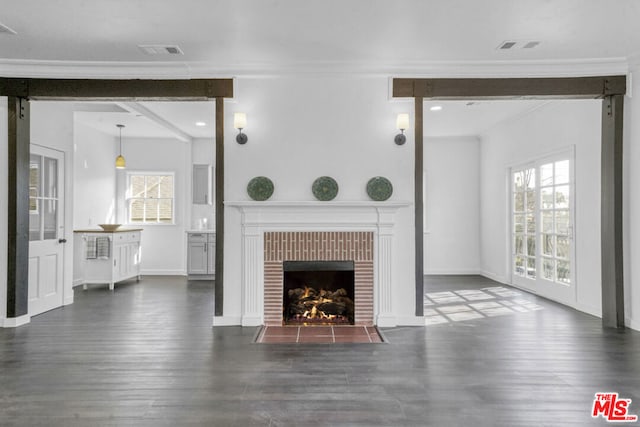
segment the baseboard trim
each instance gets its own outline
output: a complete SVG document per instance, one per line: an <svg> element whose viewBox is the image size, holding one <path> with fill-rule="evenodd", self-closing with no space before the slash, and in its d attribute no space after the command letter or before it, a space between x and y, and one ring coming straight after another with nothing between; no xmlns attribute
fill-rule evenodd
<svg viewBox="0 0 640 427"><path fill-rule="evenodd" d="M243 316L241 320L241 325L244 327L251 327L260 326L264 324L263 318L260 316Z"/></svg>
<svg viewBox="0 0 640 427"><path fill-rule="evenodd" d="M398 324L396 316L386 315L380 315L376 317L376 326L383 327L396 327Z"/></svg>
<svg viewBox="0 0 640 427"><path fill-rule="evenodd" d="M213 316L212 326L216 327L217 326L240 326L241 324L241 316Z"/></svg>
<svg viewBox="0 0 640 427"><path fill-rule="evenodd" d="M640 331L640 322L637 321L632 318L625 318L625 325L629 328L638 331Z"/></svg>
<svg viewBox="0 0 640 427"><path fill-rule="evenodd" d="M30 315L26 314L28 315L25 315L13 318L6 318L2 319L2 327L5 328L13 328L21 326L30 323Z"/></svg>
<svg viewBox="0 0 640 427"><path fill-rule="evenodd" d="M484 273L480 270L474 269L466 269L450 270L428 269L424 269L424 275L481 275Z"/></svg>
<svg viewBox="0 0 640 427"><path fill-rule="evenodd" d="M425 321L424 317L420 316L398 316L400 317L396 317L396 320L397 326L425 326ZM382 325L377 325L380 326Z"/></svg>
<svg viewBox="0 0 640 427"><path fill-rule="evenodd" d="M161 269L148 269L144 270L141 270L140 273L141 275L160 276L186 276L186 271L182 270L175 270L169 269L165 270Z"/></svg>
<svg viewBox="0 0 640 427"><path fill-rule="evenodd" d="M73 304L74 302L74 298L73 289L71 292L71 296L68 296L64 299L63 304L64 306Z"/></svg>
<svg viewBox="0 0 640 427"><path fill-rule="evenodd" d="M502 284L506 284L507 285L512 286L505 277L497 275L491 272L486 271L482 270L479 274L489 279L493 280Z"/></svg>
<svg viewBox="0 0 640 427"><path fill-rule="evenodd" d="M572 306L573 305L567 305L574 308L576 308L575 309L590 315L600 318L602 318L602 316L601 309L591 306L577 303Z"/></svg>

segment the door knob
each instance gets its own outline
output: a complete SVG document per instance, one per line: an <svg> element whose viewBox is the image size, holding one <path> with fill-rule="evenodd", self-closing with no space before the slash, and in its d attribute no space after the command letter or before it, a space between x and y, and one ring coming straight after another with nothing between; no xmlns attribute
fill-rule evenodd
<svg viewBox="0 0 640 427"><path fill-rule="evenodd" d="M64 238L61 238L57 241L60 243L65 243L68 241Z"/></svg>

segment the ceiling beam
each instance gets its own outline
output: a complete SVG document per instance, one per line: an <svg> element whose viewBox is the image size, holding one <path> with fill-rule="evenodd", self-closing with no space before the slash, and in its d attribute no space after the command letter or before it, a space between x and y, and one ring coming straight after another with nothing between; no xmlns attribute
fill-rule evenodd
<svg viewBox="0 0 640 427"><path fill-rule="evenodd" d="M624 95L626 91L626 76L601 76L599 77L538 78L466 78L462 79L398 78L393 78L393 97L422 97L428 99L454 100L460 99L539 99L560 98L564 99L601 98L612 95Z"/></svg>
<svg viewBox="0 0 640 427"><path fill-rule="evenodd" d="M207 100L220 97L227 98L233 98L233 79L145 80L60 79L0 78L0 96L15 96L38 100L103 100L120 101L167 100L184 101Z"/></svg>
<svg viewBox="0 0 640 427"><path fill-rule="evenodd" d="M137 102L117 102L116 105L132 113L141 115L145 117L168 131L181 141L189 143L193 142L193 137L180 129L173 124L144 106Z"/></svg>

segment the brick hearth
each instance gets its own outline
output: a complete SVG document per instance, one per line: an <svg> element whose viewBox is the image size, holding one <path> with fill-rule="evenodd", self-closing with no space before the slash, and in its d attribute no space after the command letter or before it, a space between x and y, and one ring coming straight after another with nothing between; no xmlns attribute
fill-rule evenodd
<svg viewBox="0 0 640 427"><path fill-rule="evenodd" d="M373 278L373 232L264 232L264 320L266 325L275 326L283 325L283 261L354 261L354 281L355 325L373 325L373 291L374 287Z"/></svg>

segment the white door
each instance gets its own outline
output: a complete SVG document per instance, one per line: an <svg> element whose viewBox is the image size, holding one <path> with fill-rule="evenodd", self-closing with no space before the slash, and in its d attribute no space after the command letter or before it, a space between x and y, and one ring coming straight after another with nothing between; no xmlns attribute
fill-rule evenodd
<svg viewBox="0 0 640 427"><path fill-rule="evenodd" d="M576 297L574 227L574 193L573 152L567 152L541 159L531 164L512 169L511 177L512 199L512 280L514 284L551 299L570 305L574 304Z"/></svg>
<svg viewBox="0 0 640 427"><path fill-rule="evenodd" d="M28 295L29 301L28 308L30 317L63 305L63 291L64 217L64 153L32 144L30 158L29 196L29 278Z"/></svg>

